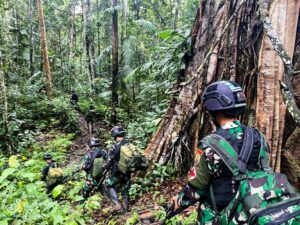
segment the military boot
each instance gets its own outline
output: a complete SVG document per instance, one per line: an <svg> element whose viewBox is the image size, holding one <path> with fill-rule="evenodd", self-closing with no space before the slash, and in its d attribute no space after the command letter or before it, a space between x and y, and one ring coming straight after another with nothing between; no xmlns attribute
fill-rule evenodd
<svg viewBox="0 0 300 225"><path fill-rule="evenodd" d="M120 205L118 198L117 193L115 189L110 187L110 188L107 189L108 196L110 200L111 200L114 205Z"/></svg>
<svg viewBox="0 0 300 225"><path fill-rule="evenodd" d="M124 212L128 212L129 210L129 197L127 196L123 196L122 204L123 210Z"/></svg>

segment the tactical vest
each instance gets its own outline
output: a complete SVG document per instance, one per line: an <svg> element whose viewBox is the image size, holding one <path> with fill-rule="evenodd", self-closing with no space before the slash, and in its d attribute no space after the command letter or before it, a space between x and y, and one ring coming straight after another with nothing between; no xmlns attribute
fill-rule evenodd
<svg viewBox="0 0 300 225"><path fill-rule="evenodd" d="M229 169L223 161L219 170L220 171L219 176L213 177L211 183L211 191L213 191L218 210L220 211L226 207L234 197L238 188L239 183L238 185L237 181L234 181L232 172ZM246 168L250 171L259 170L259 162L258 162L261 145L261 141L260 132L255 128L253 138L253 150ZM220 128L213 134L219 135L226 139L233 147L238 154L239 154L243 144L244 139L237 139L228 132L230 131ZM211 194L208 197L208 202L211 203ZM242 126L243 134L246 126Z"/></svg>

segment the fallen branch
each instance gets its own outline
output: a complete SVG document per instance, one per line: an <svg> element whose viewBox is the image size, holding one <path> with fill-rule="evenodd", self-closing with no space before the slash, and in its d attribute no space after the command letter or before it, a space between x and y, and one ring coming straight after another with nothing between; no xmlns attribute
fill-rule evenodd
<svg viewBox="0 0 300 225"><path fill-rule="evenodd" d="M300 125L300 111L298 107L293 93L293 89L292 85L291 78L294 73L291 57L288 54L280 39L272 25L271 21L268 15L268 1L259 0L258 2L261 20L263 24L265 31L276 51L280 57L284 65L284 72L283 81L280 81L280 86L283 99L286 105L287 109L297 124Z"/></svg>

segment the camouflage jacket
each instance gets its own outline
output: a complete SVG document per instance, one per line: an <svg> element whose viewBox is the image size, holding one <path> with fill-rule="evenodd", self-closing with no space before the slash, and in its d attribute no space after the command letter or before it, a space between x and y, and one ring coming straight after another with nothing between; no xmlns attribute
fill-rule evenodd
<svg viewBox="0 0 300 225"><path fill-rule="evenodd" d="M210 185L212 180L213 179L221 176L221 172L222 160L212 149L200 142L201 143L195 154L195 158L194 165L190 171L188 179L188 183L184 189L180 193L177 202L179 206L188 206L198 201L203 199L208 194ZM226 123L225 125L220 128L227 130L234 137L239 140L243 138L243 131L242 126L239 121L235 121Z"/></svg>
<svg viewBox="0 0 300 225"><path fill-rule="evenodd" d="M91 109L89 109L85 116L85 120L88 122L93 122L96 117L96 111Z"/></svg>
<svg viewBox="0 0 300 225"><path fill-rule="evenodd" d="M92 160L98 157L103 157L104 160L107 160L108 156L106 151L102 149L96 148L96 149L91 151L87 154L84 156L83 163L83 169L87 172L85 173L90 174L92 173L93 164ZM98 155L93 155L96 154Z"/></svg>

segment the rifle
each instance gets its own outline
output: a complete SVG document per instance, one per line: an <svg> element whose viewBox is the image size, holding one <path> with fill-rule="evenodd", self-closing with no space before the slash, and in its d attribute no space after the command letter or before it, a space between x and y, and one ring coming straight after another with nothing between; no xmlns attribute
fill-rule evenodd
<svg viewBox="0 0 300 225"><path fill-rule="evenodd" d="M189 207L190 205L186 206L182 206L179 208L175 210L175 203L172 203L169 207L165 209L166 215L166 216L162 222L161 221L160 225L164 225L166 221L179 214ZM194 201L191 205L192 205L196 203L198 201Z"/></svg>
<svg viewBox="0 0 300 225"><path fill-rule="evenodd" d="M166 221L170 219L174 216L176 215L174 213L175 205L173 202L169 207L165 209L166 215L162 222L161 221L160 225L164 225Z"/></svg>
<svg viewBox="0 0 300 225"><path fill-rule="evenodd" d="M67 176L66 176L62 179L62 183L65 183L71 179L69 178L72 178L76 173L80 172L81 169L79 168L77 169L74 171L73 171L71 175Z"/></svg>
<svg viewBox="0 0 300 225"><path fill-rule="evenodd" d="M110 169L110 167L106 167L103 173L103 175L99 181L96 187L97 190L103 183L106 178L106 176Z"/></svg>

